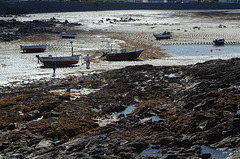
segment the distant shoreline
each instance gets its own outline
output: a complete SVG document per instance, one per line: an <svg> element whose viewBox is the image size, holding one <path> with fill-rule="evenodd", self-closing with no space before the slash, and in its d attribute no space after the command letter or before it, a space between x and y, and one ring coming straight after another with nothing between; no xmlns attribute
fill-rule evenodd
<svg viewBox="0 0 240 159"><path fill-rule="evenodd" d="M97 11L118 10L213 10L236 9L240 9L240 5L237 3L140 3L118 2L57 2L35 1L25 1L23 2L0 2L0 14L4 15L5 14L21 14L42 13L65 12L69 12L92 11Z"/></svg>

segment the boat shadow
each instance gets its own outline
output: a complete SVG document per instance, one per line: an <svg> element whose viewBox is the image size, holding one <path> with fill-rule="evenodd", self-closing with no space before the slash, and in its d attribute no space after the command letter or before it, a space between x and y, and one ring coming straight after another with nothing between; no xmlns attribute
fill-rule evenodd
<svg viewBox="0 0 240 159"><path fill-rule="evenodd" d="M131 60L134 61L145 61L141 59L137 59L135 60Z"/></svg>
<svg viewBox="0 0 240 159"><path fill-rule="evenodd" d="M69 66L58 66L57 69L60 68L73 68L81 66L79 65L71 65ZM40 66L36 68L48 69L51 68L52 70L52 67L50 66Z"/></svg>
<svg viewBox="0 0 240 159"><path fill-rule="evenodd" d="M226 45L224 44L220 44L222 45L218 44L213 44L213 47L224 47Z"/></svg>
<svg viewBox="0 0 240 159"><path fill-rule="evenodd" d="M145 61L141 59L131 60L110 60L104 59L103 61L116 62L125 62L138 61Z"/></svg>
<svg viewBox="0 0 240 159"><path fill-rule="evenodd" d="M46 53L44 51L34 52L36 51L30 52L23 52L23 51L19 53L24 54L28 54L41 53Z"/></svg>
<svg viewBox="0 0 240 159"><path fill-rule="evenodd" d="M171 37L169 38L156 38L154 39L160 41L165 40L170 40L174 38Z"/></svg>

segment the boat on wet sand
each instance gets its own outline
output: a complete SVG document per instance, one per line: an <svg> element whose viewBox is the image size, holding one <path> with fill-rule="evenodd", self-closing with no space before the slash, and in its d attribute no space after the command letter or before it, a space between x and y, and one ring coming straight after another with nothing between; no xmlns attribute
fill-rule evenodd
<svg viewBox="0 0 240 159"><path fill-rule="evenodd" d="M224 45L225 44L225 40L223 39L216 39L212 42L216 45Z"/></svg>
<svg viewBox="0 0 240 159"><path fill-rule="evenodd" d="M32 45L26 46L20 45L20 47L23 51L25 53L31 53L44 52L46 49L47 45Z"/></svg>
<svg viewBox="0 0 240 159"><path fill-rule="evenodd" d="M100 57L106 57L106 60L111 61L129 61L136 60L144 50L145 49L143 49L132 51L127 52L126 49L122 49L121 52L103 52L103 55Z"/></svg>
<svg viewBox="0 0 240 159"><path fill-rule="evenodd" d="M43 63L44 67L50 67L52 62L56 62L57 66L58 67L62 67L71 66L78 63L81 55L66 56L60 57L54 57L51 55L50 55L46 57L41 57L38 55L35 56L37 57L39 61Z"/></svg>
<svg viewBox="0 0 240 159"><path fill-rule="evenodd" d="M78 63L81 56L81 54L77 55L74 55L73 52L73 45L72 48L72 56L64 56L56 57L58 56L52 57L54 56L50 55L46 57L41 57L38 55L35 56L38 58L38 64L39 62L39 61L43 63L44 67L50 67L53 61L54 62L55 62L58 68L59 67L64 67L71 66ZM71 41L70 43L72 44L73 42Z"/></svg>
<svg viewBox="0 0 240 159"><path fill-rule="evenodd" d="M75 38L77 34L64 34L60 33L61 38Z"/></svg>
<svg viewBox="0 0 240 159"><path fill-rule="evenodd" d="M154 36L157 40L164 39L169 39L173 36L172 35L170 32L166 32L166 30L164 33L160 34L153 34Z"/></svg>

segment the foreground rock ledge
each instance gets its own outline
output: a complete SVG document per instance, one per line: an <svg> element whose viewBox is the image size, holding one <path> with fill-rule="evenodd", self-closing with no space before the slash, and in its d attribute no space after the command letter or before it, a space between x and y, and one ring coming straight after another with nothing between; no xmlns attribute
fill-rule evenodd
<svg viewBox="0 0 240 159"><path fill-rule="evenodd" d="M170 66L156 67L149 65L127 67L122 69L84 76L72 76L65 79L53 79L49 81L36 81L25 86L1 87L0 118L0 149L2 158L63 158L138 158L209 158L211 154L201 153L202 146L235 150L240 147L240 124L239 105L240 101L239 92L240 66L240 59L235 58L228 60L215 60L188 66ZM83 93L82 90L88 90L88 93ZM150 154L145 151L152 150Z"/></svg>

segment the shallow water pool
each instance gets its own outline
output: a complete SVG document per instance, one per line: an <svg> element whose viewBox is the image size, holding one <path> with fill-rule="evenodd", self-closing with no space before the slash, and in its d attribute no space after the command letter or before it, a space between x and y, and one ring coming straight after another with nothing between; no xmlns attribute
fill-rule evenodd
<svg viewBox="0 0 240 159"><path fill-rule="evenodd" d="M140 153L140 156L162 156L162 154L161 151L160 153L161 149L156 149L155 150L154 145L151 145L150 147L144 150Z"/></svg>
<svg viewBox="0 0 240 159"><path fill-rule="evenodd" d="M211 155L211 159L215 158L220 159L225 159L233 155L234 154L239 154L240 152L236 151L227 150L215 149L210 148L206 146L202 145L201 148L202 149L201 154L208 153L212 154Z"/></svg>
<svg viewBox="0 0 240 159"><path fill-rule="evenodd" d="M235 57L240 56L240 45L226 45L222 46L206 45L167 45L162 47L164 49L165 49L167 54L174 56L219 56L226 55L237 56Z"/></svg>

